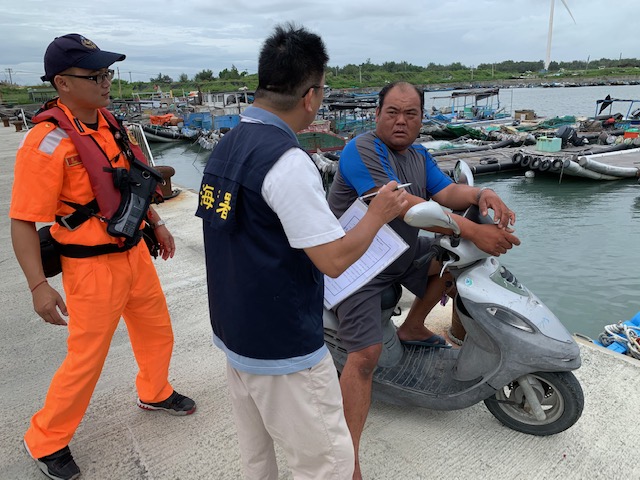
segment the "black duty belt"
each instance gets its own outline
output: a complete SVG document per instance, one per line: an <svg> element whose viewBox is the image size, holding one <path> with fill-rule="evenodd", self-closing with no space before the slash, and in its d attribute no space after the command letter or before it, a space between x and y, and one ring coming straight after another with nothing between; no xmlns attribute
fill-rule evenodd
<svg viewBox="0 0 640 480"><path fill-rule="evenodd" d="M92 246L73 244L62 244L52 239L56 251L62 256L73 258L85 258L107 254L124 252L132 248L137 245L142 237L141 231L136 237L137 238L127 240L122 246L115 244L104 244Z"/></svg>

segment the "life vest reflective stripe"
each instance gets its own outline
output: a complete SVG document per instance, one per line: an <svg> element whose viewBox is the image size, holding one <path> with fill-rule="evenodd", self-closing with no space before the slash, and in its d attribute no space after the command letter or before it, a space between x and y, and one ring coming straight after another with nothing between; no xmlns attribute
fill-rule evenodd
<svg viewBox="0 0 640 480"><path fill-rule="evenodd" d="M38 150L46 154L52 155L55 150L63 139L68 137L64 130L60 128L56 128L56 129L48 133L42 140L39 146L38 145Z"/></svg>

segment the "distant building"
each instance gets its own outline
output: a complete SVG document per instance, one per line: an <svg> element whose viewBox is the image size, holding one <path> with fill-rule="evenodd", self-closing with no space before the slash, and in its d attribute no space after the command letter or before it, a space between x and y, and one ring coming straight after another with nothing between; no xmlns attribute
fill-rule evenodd
<svg viewBox="0 0 640 480"><path fill-rule="evenodd" d="M52 87L47 88L29 88L28 92L31 103L43 103L56 97L58 92Z"/></svg>

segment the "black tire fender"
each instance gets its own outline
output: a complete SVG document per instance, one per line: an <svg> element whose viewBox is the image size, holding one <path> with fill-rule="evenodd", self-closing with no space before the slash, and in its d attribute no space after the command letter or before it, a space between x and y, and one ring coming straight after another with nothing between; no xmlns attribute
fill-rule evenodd
<svg viewBox="0 0 640 480"><path fill-rule="evenodd" d="M541 161L540 157L534 157L531 162L530 168L536 170L534 169L538 169L539 165L540 165Z"/></svg>
<svg viewBox="0 0 640 480"><path fill-rule="evenodd" d="M512 163L515 164L521 164L523 158L523 154L519 152L517 153L515 153L512 157Z"/></svg>
<svg viewBox="0 0 640 480"><path fill-rule="evenodd" d="M543 172L549 170L551 166L551 160L547 159L543 159L545 160L542 160L539 166L539 170Z"/></svg>

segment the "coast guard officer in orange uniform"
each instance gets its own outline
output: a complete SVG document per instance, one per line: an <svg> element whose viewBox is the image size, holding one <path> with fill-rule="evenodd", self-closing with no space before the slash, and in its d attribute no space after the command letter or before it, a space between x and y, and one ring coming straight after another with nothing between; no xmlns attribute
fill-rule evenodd
<svg viewBox="0 0 640 480"><path fill-rule="evenodd" d="M188 415L196 410L193 400L177 393L168 381L168 372L173 344L173 334L165 298L147 246L141 240L123 244L123 239L108 235L105 222L95 216L72 215L77 210L68 204L85 205L95 199L101 208L113 198L97 192L113 186L104 184L105 180L91 173L90 162L102 162L106 167L130 169L131 149L123 130L117 130L113 117L104 108L110 104L110 89L114 71L107 68L115 62L124 60L125 55L100 50L93 42L77 33L57 37L48 47L44 58L45 74L41 80L51 82L60 97L46 105L45 115L26 135L17 154L10 212L13 247L32 294L35 311L48 323L68 326L68 346L66 358L53 377L43 408L34 415L24 438L24 445L41 470L51 479L71 479L80 476L80 471L71 454L68 445L87 408L107 355L112 337L121 317L125 320L139 371L136 381L139 407L149 410L160 410L176 415ZM65 250L61 260L63 285L67 301L47 283L43 270L36 222L54 222L50 234ZM154 226L163 259L173 257L175 249L173 237L153 209L149 208L147 220Z"/></svg>

